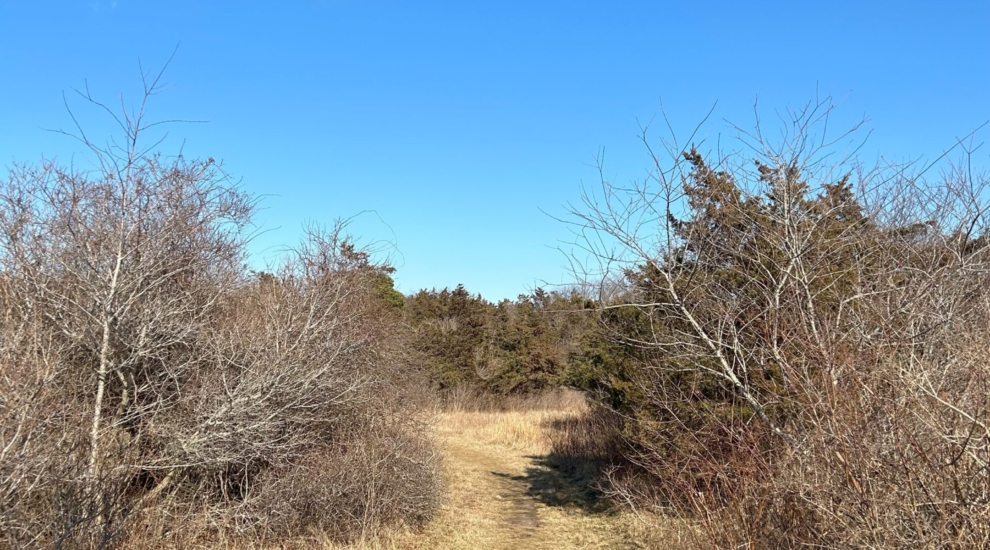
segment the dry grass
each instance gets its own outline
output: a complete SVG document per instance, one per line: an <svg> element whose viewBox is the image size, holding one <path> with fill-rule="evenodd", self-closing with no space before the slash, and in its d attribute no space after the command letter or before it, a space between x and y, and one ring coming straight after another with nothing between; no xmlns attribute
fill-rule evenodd
<svg viewBox="0 0 990 550"><path fill-rule="evenodd" d="M583 394L573 390L564 389L536 396L509 397L499 401L471 400L461 400L448 404L440 422L443 435L466 437L478 444L502 447L531 454L546 454L551 451L555 437L554 428L563 425L566 420L575 420L590 413L590 408Z"/></svg>

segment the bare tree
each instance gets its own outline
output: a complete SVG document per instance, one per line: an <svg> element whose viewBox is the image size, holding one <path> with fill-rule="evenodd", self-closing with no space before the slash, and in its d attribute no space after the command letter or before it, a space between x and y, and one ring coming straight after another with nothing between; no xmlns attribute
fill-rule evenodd
<svg viewBox="0 0 990 550"><path fill-rule="evenodd" d="M200 362L194 351L219 297L236 283L243 257L244 230L249 222L254 201L234 186L213 160L199 161L162 157L143 148L142 135L154 125L145 122L145 104L158 90L160 74L146 82L138 112L117 117L126 141L99 146L80 131L76 135L93 153L97 169L86 173L48 162L39 167L17 167L0 189L0 256L11 307L20 307L20 319L10 319L12 327L35 319L34 342L7 342L19 348L8 351L21 357L41 354L54 364L55 372L44 384L56 384L73 396L74 403L89 410L85 417L87 442L75 441L77 450L86 447L85 474L78 481L81 498L89 503L71 523L91 521L103 525L104 539L115 529L104 489L113 484L121 492L134 472L121 463L142 436L142 424L173 404L181 381ZM17 445L16 436L6 446Z"/></svg>
<svg viewBox="0 0 990 550"><path fill-rule="evenodd" d="M342 225L329 232L315 231L275 274L252 275L243 264L255 200L238 188L212 158L202 161L160 155L142 137L157 124L145 122L146 103L160 90L161 73L147 77L138 110L116 114L84 92L82 98L115 117L124 139L100 146L79 127L73 134L91 151L96 169L82 172L53 162L15 168L0 186L0 365L0 545L102 548L120 544L143 546L167 537L180 545L199 528L209 537L222 532L281 539L317 528L343 539L388 522L424 519L435 508L439 477L426 421L431 396L403 355L404 338L397 313L375 295L373 284L389 271L345 238Z"/></svg>
<svg viewBox="0 0 990 550"><path fill-rule="evenodd" d="M628 291L601 299L605 329L641 363L627 382L637 389L629 417L633 460L665 484L664 497L712 520L713 533L753 545L826 544L928 546L986 541L987 531L974 519L987 512L987 407L985 365L960 361L985 343L987 268L987 178L968 170L949 170L936 180L928 177L932 166L864 168L856 159L858 144L847 131L832 139L826 129L834 108L828 99L787 114L780 137L768 136L759 120L752 131L739 130L739 151L702 153L700 144L667 139L656 149L644 130L643 141L653 162L647 178L624 187L606 180L573 211L579 247L598 260L597 280L626 279ZM719 507L729 503L740 511L734 532ZM935 469L933 456L950 461ZM763 536L769 524L780 537Z"/></svg>

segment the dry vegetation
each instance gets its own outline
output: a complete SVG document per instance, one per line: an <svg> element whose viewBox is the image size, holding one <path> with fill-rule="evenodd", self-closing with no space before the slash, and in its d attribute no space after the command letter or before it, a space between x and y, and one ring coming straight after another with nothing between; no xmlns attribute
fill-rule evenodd
<svg viewBox="0 0 990 550"><path fill-rule="evenodd" d="M347 242L340 230L313 231L276 272L258 275L244 270L244 243L254 202L231 183L212 159L201 162L149 154L138 139L148 128L139 114L120 119L126 139L101 147L78 135L92 151L99 169L84 173L52 163L14 169L0 189L0 547L102 548L147 546L210 547L226 540L278 541L309 534L339 541L373 533L383 526L424 521L433 514L440 494L439 464L426 421L433 402L426 381L407 359L399 315L380 295L378 284L389 271ZM154 94L157 80L147 85L145 99Z"/></svg>
<svg viewBox="0 0 990 550"><path fill-rule="evenodd" d="M580 431L591 410L583 395L570 389L533 396L497 399L460 396L448 403L437 427L444 455L448 495L437 519L420 532L393 539L392 544L399 548L473 549L478 548L678 548L678 542L687 539L683 522L649 514L637 515L628 510L616 508L600 495L595 485L595 464L585 463L588 457L556 453L555 442L580 440L594 446L590 439L598 434Z"/></svg>
<svg viewBox="0 0 990 550"><path fill-rule="evenodd" d="M971 167L972 149L936 176L932 167L865 167L855 160L855 146L826 132L833 106L825 101L795 113L780 140L769 139L760 126L741 135L741 152L707 151L669 139L650 150L653 167L646 180L626 186L603 182L574 213L582 252L601 262L582 288L601 292L537 293L494 305L459 288L404 297L392 288L391 269L348 241L341 226L314 230L270 274L248 271L243 262L255 203L213 162L161 156L143 147L144 106L115 118L125 135L104 146L74 134L92 152L95 170L81 171L52 162L14 168L0 186L0 548L340 548L787 548L810 547L982 548L990 545L990 181ZM587 390L524 394L574 383ZM144 102L158 90L148 81ZM445 389L443 406L432 389Z"/></svg>
<svg viewBox="0 0 990 550"><path fill-rule="evenodd" d="M865 547L882 548L982 548L990 544L990 376L986 360L990 342L990 179L972 169L970 150L939 173L930 167L864 167L855 160L856 144L827 136L831 105L823 102L796 113L777 139L760 127L741 133L741 151L701 153L695 144L670 139L651 149L653 165L649 178L632 186L607 182L575 212L585 248L602 261L596 280L624 282L602 294L603 322L620 366L602 383L602 397L621 413L615 436L624 443L619 469L612 471L610 491L622 500L700 521L707 534L704 544L728 548Z"/></svg>
<svg viewBox="0 0 990 550"><path fill-rule="evenodd" d="M590 409L583 395L573 390L560 390L543 394L501 397L471 393L462 389L451 393L444 407L443 426L446 431L469 435L470 439L484 445L500 446L530 454L547 454L552 450L554 441L571 422L588 414Z"/></svg>
<svg viewBox="0 0 990 550"><path fill-rule="evenodd" d="M690 548L684 522L647 514L639 515L614 507L597 493L592 476L576 476L563 469L554 457L556 440L595 447L595 434L569 428L588 425L592 409L580 393L568 390L525 397L499 398L462 390L439 412L436 427L437 442L444 455L444 475L447 492L440 510L433 520L417 528L390 529L343 545L325 536L298 537L281 543L278 548L321 548L342 550L465 549L662 548ZM273 546L239 541L220 546L226 550L268 550ZM572 463L584 457L570 457Z"/></svg>

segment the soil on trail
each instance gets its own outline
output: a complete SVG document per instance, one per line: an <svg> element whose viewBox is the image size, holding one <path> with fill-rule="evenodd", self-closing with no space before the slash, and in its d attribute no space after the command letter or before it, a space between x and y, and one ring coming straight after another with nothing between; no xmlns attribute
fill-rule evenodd
<svg viewBox="0 0 990 550"><path fill-rule="evenodd" d="M440 516L423 543L432 548L509 549L553 549L586 548L617 549L646 547L632 536L630 514L611 512L587 481L569 477L551 465L544 454L534 453L518 446L502 445L487 436L483 426L475 431L445 414L438 427L438 435L443 449L448 496ZM518 415L512 422L526 422L526 415ZM528 427L538 431L539 425Z"/></svg>

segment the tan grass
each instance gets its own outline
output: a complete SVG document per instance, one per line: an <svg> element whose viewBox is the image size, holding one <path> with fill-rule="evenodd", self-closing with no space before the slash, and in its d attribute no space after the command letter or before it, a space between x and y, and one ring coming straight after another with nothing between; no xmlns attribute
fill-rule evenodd
<svg viewBox="0 0 990 550"><path fill-rule="evenodd" d="M512 399L503 403L502 410L473 410L469 407L455 405L449 407L441 416L439 427L442 436L453 436L477 445L499 446L531 454L546 454L550 452L554 437L551 426L555 421L571 418L576 419L589 412L589 407L583 395L576 391L567 389L540 396Z"/></svg>

